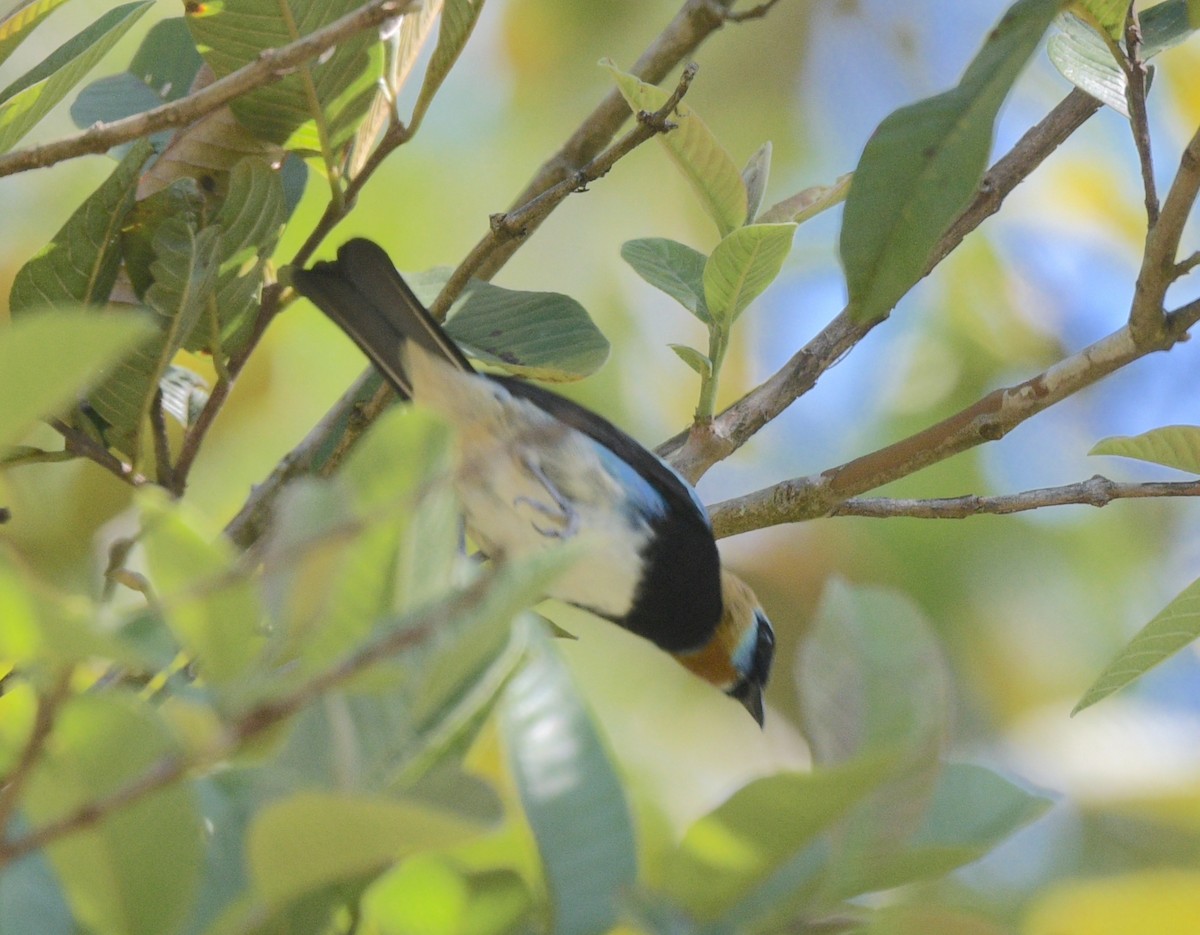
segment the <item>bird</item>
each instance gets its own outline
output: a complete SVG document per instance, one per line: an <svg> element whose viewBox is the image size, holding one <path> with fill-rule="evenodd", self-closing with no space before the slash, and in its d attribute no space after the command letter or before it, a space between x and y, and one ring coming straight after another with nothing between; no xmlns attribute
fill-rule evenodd
<svg viewBox="0 0 1200 935"><path fill-rule="evenodd" d="M583 608L652 642L689 670L741 703L761 727L764 721L763 696L774 653L775 633L753 590L721 564L708 513L693 487L664 461L600 415L549 390L514 376L479 372L416 297L380 245L358 237L340 246L336 259L286 271L292 288L308 299L352 339L400 396L441 415L458 431L452 479L470 537L486 556L515 558L579 541L586 556L549 588L547 596Z"/></svg>

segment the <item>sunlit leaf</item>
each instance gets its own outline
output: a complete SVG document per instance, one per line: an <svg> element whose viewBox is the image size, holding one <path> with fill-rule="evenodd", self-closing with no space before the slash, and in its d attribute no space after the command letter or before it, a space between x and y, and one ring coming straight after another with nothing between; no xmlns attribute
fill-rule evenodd
<svg viewBox="0 0 1200 935"><path fill-rule="evenodd" d="M336 152L352 135L371 104L382 69L383 54L377 30L366 30L340 43L330 54L300 67L280 81L238 97L231 106L238 119L258 137L291 150L316 153L323 152L321 125L328 144ZM277 0L228 0L222 3L195 4L188 13L187 22L200 53L219 79L255 60L262 50L283 46L326 25L362 6L359 0L331 0L321 3L292 4L290 17L281 16ZM306 78L310 75L317 109L315 113Z"/></svg>
<svg viewBox="0 0 1200 935"><path fill-rule="evenodd" d="M9 150L59 102L116 43L153 4L153 0L139 0L109 10L89 27L61 46L30 71L0 92L0 153Z"/></svg>
<svg viewBox="0 0 1200 935"><path fill-rule="evenodd" d="M11 9L0 21L0 64L2 64L31 33L35 27L66 0L24 0Z"/></svg>
<svg viewBox="0 0 1200 935"><path fill-rule="evenodd" d="M1119 39L1123 35L1126 17L1130 4L1130 0L1072 0L1072 6L1088 15L1114 39Z"/></svg>
<svg viewBox="0 0 1200 935"><path fill-rule="evenodd" d="M363 898L362 904L367 927L377 926L382 933L421 932L425 935L484 935L514 931L533 906L532 895L520 876L511 870L501 869L472 872L438 856L422 855L410 859L372 884Z"/></svg>
<svg viewBox="0 0 1200 935"><path fill-rule="evenodd" d="M1101 440L1090 450L1089 455L1110 455L1127 457L1162 465L1195 474L1200 474L1200 426L1174 425L1151 430L1138 436L1116 436Z"/></svg>
<svg viewBox="0 0 1200 935"><path fill-rule="evenodd" d="M249 864L256 888L269 906L278 907L327 884L351 880L381 870L407 855L449 846L478 834L480 828L452 814L398 799L299 791L261 810L250 830L247 847Z"/></svg>
<svg viewBox="0 0 1200 935"><path fill-rule="evenodd" d="M722 238L744 224L747 216L747 191L740 172L728 153L696 113L682 101L668 119L677 126L658 138L675 164L691 185L706 212L712 217ZM671 93L619 70L611 61L606 59L599 63L613 75L619 89L635 114L640 111L655 113L667 103Z"/></svg>
<svg viewBox="0 0 1200 935"><path fill-rule="evenodd" d="M1200 637L1200 578L1188 586L1145 626L1101 673L1087 690L1072 712L1076 714L1129 684Z"/></svg>
<svg viewBox="0 0 1200 935"><path fill-rule="evenodd" d="M128 353L154 331L148 316L101 316L94 313L62 310L26 315L0 331L0 398L5 402L0 408L0 452L18 442L37 419L61 413L113 363Z"/></svg>
<svg viewBox="0 0 1200 935"><path fill-rule="evenodd" d="M1067 14L1057 20L1060 31L1051 37L1047 51L1055 67L1072 83L1127 117L1126 76L1109 46L1093 27L1077 17ZM1167 0L1138 13L1143 40L1139 56L1145 61L1188 38L1200 26L1200 22L1189 17L1190 0Z"/></svg>
<svg viewBox="0 0 1200 935"><path fill-rule="evenodd" d="M937 240L967 204L986 169L997 111L1061 5L1061 0L1017 0L993 30L956 88L891 113L876 129L861 156L845 206L840 247L853 313L859 321L875 321L885 316L921 276Z"/></svg>
<svg viewBox="0 0 1200 935"><path fill-rule="evenodd" d="M830 185L821 185L808 187L765 210L758 218L758 223L765 224L791 221L801 223L844 201L847 196L854 173L844 173Z"/></svg>
<svg viewBox="0 0 1200 935"><path fill-rule="evenodd" d="M706 324L711 321L704 295L703 275L707 257L700 252L684 244L665 238L643 238L628 241L621 247L621 257L648 283L674 298Z"/></svg>
<svg viewBox="0 0 1200 935"><path fill-rule="evenodd" d="M637 855L633 828L621 783L566 668L545 637L534 635L528 664L509 684L501 709L500 725L513 775L541 856L553 915L552 929L561 935L582 935L607 930L616 920L618 901L637 876Z"/></svg>
<svg viewBox="0 0 1200 935"><path fill-rule="evenodd" d="M719 242L705 264L703 278L706 305L713 319L729 324L735 321L749 304L770 285L779 273L791 247L796 225L791 223L777 224L755 224L735 230Z"/></svg>
<svg viewBox="0 0 1200 935"><path fill-rule="evenodd" d="M194 895L201 861L202 832L194 796L187 783L177 783L140 798L63 837L46 849L77 920L96 932L153 935L176 930ZM75 697L58 713L52 743L47 744L28 784L23 807L34 827L59 819L136 779L175 751L171 738L149 708L111 694Z"/></svg>
<svg viewBox="0 0 1200 935"><path fill-rule="evenodd" d="M121 258L119 231L133 203L138 177L142 167L151 154L151 146L143 141L135 146L102 185L78 207L48 245L20 269L14 279L10 297L10 308L15 316L30 308L80 303L99 304L106 302L115 281Z"/></svg>

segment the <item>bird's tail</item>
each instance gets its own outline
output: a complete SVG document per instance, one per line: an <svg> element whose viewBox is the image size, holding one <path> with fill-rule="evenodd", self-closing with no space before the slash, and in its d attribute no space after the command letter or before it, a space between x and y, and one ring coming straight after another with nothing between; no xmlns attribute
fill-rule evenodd
<svg viewBox="0 0 1200 935"><path fill-rule="evenodd" d="M374 242L360 238L351 240L339 248L337 261L316 263L310 270L293 269L290 276L293 287L312 302L349 335L399 393L411 398L412 384L405 363L404 344L410 341L435 357L444 360L461 370L473 370L466 358L421 303L396 270L386 252Z"/></svg>

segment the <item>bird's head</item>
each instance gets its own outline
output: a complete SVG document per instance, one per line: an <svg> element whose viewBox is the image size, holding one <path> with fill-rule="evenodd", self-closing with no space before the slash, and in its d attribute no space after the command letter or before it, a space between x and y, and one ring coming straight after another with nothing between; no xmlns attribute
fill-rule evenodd
<svg viewBox="0 0 1200 935"><path fill-rule="evenodd" d="M710 641L698 650L676 654L676 658L687 668L740 702L761 726L763 722L763 708L762 693L769 676L775 645L774 632L755 595L747 585L733 574L723 570L721 574L723 611L721 620Z"/></svg>

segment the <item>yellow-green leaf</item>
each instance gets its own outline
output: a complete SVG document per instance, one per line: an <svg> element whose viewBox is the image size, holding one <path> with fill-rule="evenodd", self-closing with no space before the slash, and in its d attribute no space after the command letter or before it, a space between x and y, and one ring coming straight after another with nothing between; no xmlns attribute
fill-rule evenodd
<svg viewBox="0 0 1200 935"><path fill-rule="evenodd" d="M844 201L849 191L853 173L845 173L837 178L832 184L811 186L777 203L763 212L758 219L758 223L766 224L791 221L801 223Z"/></svg>
<svg viewBox="0 0 1200 935"><path fill-rule="evenodd" d="M1090 450L1089 455L1112 455L1132 458L1158 464L1194 474L1200 474L1200 426L1184 425L1175 425L1157 428L1137 436L1115 436L1101 440Z"/></svg>
<svg viewBox="0 0 1200 935"><path fill-rule="evenodd" d="M755 224L735 230L719 242L705 264L703 278L706 305L713 320L729 324L736 320L753 299L763 292L777 276L790 250L796 225L792 223L777 224Z"/></svg>

